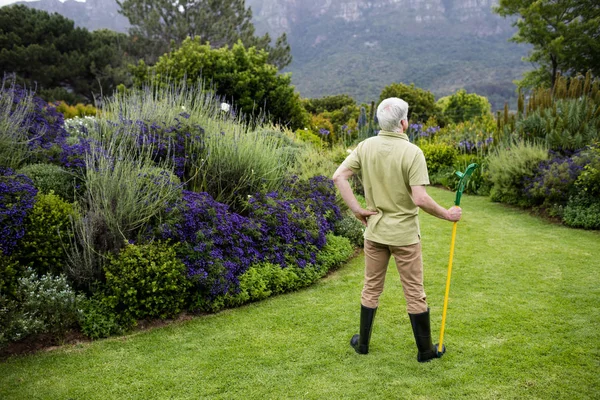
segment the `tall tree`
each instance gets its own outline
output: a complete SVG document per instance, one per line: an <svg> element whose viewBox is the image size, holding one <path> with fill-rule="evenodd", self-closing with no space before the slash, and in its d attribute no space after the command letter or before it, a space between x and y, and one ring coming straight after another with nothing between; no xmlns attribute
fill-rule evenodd
<svg viewBox="0 0 600 400"><path fill-rule="evenodd" d="M409 105L409 111L408 116L410 121L425 123L430 117L435 117L438 123L443 124L443 117L440 109L435 103L435 98L432 92L416 87L413 82L409 85L401 83L394 83L385 87L381 92L379 102L390 97L397 97L406 101Z"/></svg>
<svg viewBox="0 0 600 400"><path fill-rule="evenodd" d="M275 123L285 125L295 130L306 126L308 117L300 98L291 84L291 75L278 73L277 68L267 62L268 54L264 51L254 47L246 48L240 41L230 48L224 47L217 49L201 43L200 38L186 38L179 48L160 57L155 65L148 68L142 60L133 69L134 81L139 85L146 83L152 77L160 82L172 79L179 82L185 78L190 85L202 80L213 87L218 95L227 103L233 104L234 108L255 121L265 117Z"/></svg>
<svg viewBox="0 0 600 400"><path fill-rule="evenodd" d="M65 100L69 102L84 101L91 101L94 95L110 94L119 83L126 83L129 79L127 72L128 58L125 53L131 53L131 44L127 35L106 30L90 32L83 28L75 28L74 22L56 13L51 14L21 5L0 8L0 71L16 74L19 82L37 90L38 94L47 100Z"/></svg>
<svg viewBox="0 0 600 400"><path fill-rule="evenodd" d="M152 63L161 55L176 48L188 37L194 38L198 37L204 42L209 42L212 47L232 46L240 40L247 47L254 47L265 50L269 55L268 61L280 69L288 65L291 61L290 48L285 33L276 40L275 45L271 47L271 37L267 34L261 37L255 36L255 30L252 20L252 10L245 7L245 0L116 0L121 8L120 13L128 18L132 27L130 31L131 35L141 37L150 43L147 61Z"/></svg>
<svg viewBox="0 0 600 400"><path fill-rule="evenodd" d="M513 24L519 30L511 40L520 43L531 43L533 47L527 60L539 66L537 70L526 74L519 86L537 86L544 85L553 87L558 73L565 75L584 74L588 69L596 76L600 76L600 3L596 0L501 0L495 10L499 14L505 17L514 16L518 17Z"/></svg>

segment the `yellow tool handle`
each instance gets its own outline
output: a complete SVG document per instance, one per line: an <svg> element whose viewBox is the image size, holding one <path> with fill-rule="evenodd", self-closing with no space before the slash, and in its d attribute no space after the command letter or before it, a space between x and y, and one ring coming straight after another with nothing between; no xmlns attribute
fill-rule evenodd
<svg viewBox="0 0 600 400"><path fill-rule="evenodd" d="M441 351L443 348L443 341L445 326L447 310L449 294L451 278L453 258L454 252L455 242L457 227L457 222L454 222L453 227L452 233L450 253L447 278L446 285L444 303L442 317L442 321L440 333L440 337L438 347L438 351Z"/></svg>

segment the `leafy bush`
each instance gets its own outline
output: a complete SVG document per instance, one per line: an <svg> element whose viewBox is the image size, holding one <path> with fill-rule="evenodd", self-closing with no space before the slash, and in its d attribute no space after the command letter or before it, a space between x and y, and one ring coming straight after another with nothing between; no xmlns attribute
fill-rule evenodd
<svg viewBox="0 0 600 400"><path fill-rule="evenodd" d="M600 144L596 144L591 146L586 150L582 152L582 157L586 157L587 161L581 173L576 180L575 185L580 193L584 193L587 197L599 199L600 197Z"/></svg>
<svg viewBox="0 0 600 400"><path fill-rule="evenodd" d="M361 222L356 218L352 215L353 216L346 216L341 219L335 223L333 231L335 235L344 237L348 239L352 245L359 247L364 247L364 228Z"/></svg>
<svg viewBox="0 0 600 400"><path fill-rule="evenodd" d="M490 180L493 184L490 195L492 200L522 206L532 206L532 200L525 193L525 188L527 183L534 176L540 162L548 159L548 150L544 146L518 142L513 145L513 146L499 149L488 157Z"/></svg>
<svg viewBox="0 0 600 400"><path fill-rule="evenodd" d="M242 43L235 44L230 48L213 49L210 45L202 43L201 37L185 39L179 48L161 57L154 66L148 69L141 62L135 74L138 82L142 82L154 73L159 79L167 76L176 79L187 79L188 83L194 83L201 79L212 82L215 86L217 94L224 99L231 99L241 112L254 119L267 116L272 122L288 126L292 129L303 128L306 124L307 116L298 94L294 92L290 74L279 74L276 67L267 63L268 52L251 47L246 49Z"/></svg>
<svg viewBox="0 0 600 400"><path fill-rule="evenodd" d="M303 128L305 129L300 129L296 130L295 134L297 139L303 142L309 143L316 148L321 148L323 143L322 138L317 135L307 128Z"/></svg>
<svg viewBox="0 0 600 400"><path fill-rule="evenodd" d="M0 167L6 167L17 168L28 158L28 146L27 148L28 137L27 133L30 124L29 117L34 96L33 92L24 90L13 84L15 83L3 78L0 90Z"/></svg>
<svg viewBox="0 0 600 400"><path fill-rule="evenodd" d="M491 115L491 105L486 97L478 95L474 93L467 93L465 89L460 89L459 91L449 96L440 98L436 103L441 109L443 114L448 121L454 123L464 122L482 116Z"/></svg>
<svg viewBox="0 0 600 400"><path fill-rule="evenodd" d="M24 236L25 232L26 215L33 206L37 190L30 179L24 175L16 174L12 169L0 167L0 252L10 255L16 247L18 240Z"/></svg>
<svg viewBox="0 0 600 400"><path fill-rule="evenodd" d="M294 266L282 267L273 263L263 262L252 265L239 279L239 288L237 292L227 294L219 305L236 306L249 302L262 300L271 296L295 290L310 285L323 276L330 270L337 267L349 259L353 252L353 248L348 239L327 234L328 243L317 255L317 264L309 264L304 267Z"/></svg>
<svg viewBox="0 0 600 400"><path fill-rule="evenodd" d="M56 109L64 115L65 119L69 119L77 117L94 116L98 113L97 109L93 106L89 104L85 105L81 103L74 105L69 105L63 101L62 101L57 104Z"/></svg>
<svg viewBox="0 0 600 400"><path fill-rule="evenodd" d="M86 218L93 219L101 229L102 235L95 238L89 245L99 253L118 250L126 240L137 239L161 221L169 208L179 199L182 191L179 179L169 171L156 166L150 158L149 149L137 149L119 141L117 135L107 139L112 142L94 146L86 156L85 191L83 202L85 208L81 214ZM114 154L107 154L106 148L110 148Z"/></svg>
<svg viewBox="0 0 600 400"><path fill-rule="evenodd" d="M443 124L443 120L441 111L435 103L435 98L433 93L417 87L414 84L408 85L401 83L394 83L385 87L380 95L379 101L380 102L389 97L397 97L406 101L409 105L409 120L416 122L425 122L431 117L436 117L439 122Z"/></svg>
<svg viewBox="0 0 600 400"><path fill-rule="evenodd" d="M59 163L65 142L68 135L64 127L64 118L56 109L29 91L21 88L14 84L9 85L4 80L0 92L0 166L5 166L17 168L24 163L46 162Z"/></svg>
<svg viewBox="0 0 600 400"><path fill-rule="evenodd" d="M322 113L326 111L331 112L349 107L356 106L356 102L353 98L348 95L344 94L334 95L326 96L319 98L303 99L303 104L306 110L312 114L318 114Z"/></svg>
<svg viewBox="0 0 600 400"><path fill-rule="evenodd" d="M89 131L95 128L96 118L91 116L86 116L84 117L77 117L66 119L64 123L65 128L71 137L87 136Z"/></svg>
<svg viewBox="0 0 600 400"><path fill-rule="evenodd" d="M315 262L316 251L325 244L325 233L320 227L314 215L301 199L290 199L286 196L273 192L266 194L257 193L248 200L251 206L250 218L258 222L263 240L263 255L265 260L282 266L295 265L305 266Z"/></svg>
<svg viewBox="0 0 600 400"><path fill-rule="evenodd" d="M13 257L4 255L0 250L0 298L4 299L9 298L13 298L17 295L18 281L25 273L25 268Z"/></svg>
<svg viewBox="0 0 600 400"><path fill-rule="evenodd" d="M263 259L259 226L252 220L230 211L227 205L216 202L209 194L183 191L183 200L174 211L179 214L179 219L162 226L162 237L182 244L177 249L177 254L187 268L187 274L194 284L194 302L193 307L203 309L204 305L238 285L237 277L242 274L254 263Z"/></svg>
<svg viewBox="0 0 600 400"><path fill-rule="evenodd" d="M71 242L70 219L74 212L73 206L52 193L46 194L38 193L33 209L27 214L26 231L15 254L20 263L31 267L39 274L51 273L57 275L64 272L64 268L66 261L66 253Z"/></svg>
<svg viewBox="0 0 600 400"><path fill-rule="evenodd" d="M564 210L563 220L567 225L587 229L600 229L600 148L597 144L582 152L582 156L587 157L588 161L575 182L575 194L571 196Z"/></svg>
<svg viewBox="0 0 600 400"><path fill-rule="evenodd" d="M496 123L492 117L488 116L454 124L450 124L440 129L436 136L439 141L455 147L463 154L475 154L482 156L488 153L492 148L495 142L494 135L496 129Z"/></svg>
<svg viewBox="0 0 600 400"><path fill-rule="evenodd" d="M455 164L458 153L454 147L441 143L422 143L420 147L426 159L428 171L430 174L434 174L445 168L452 166Z"/></svg>
<svg viewBox="0 0 600 400"><path fill-rule="evenodd" d="M185 265L177 259L175 249L167 243L154 243L143 245L128 245L116 256L109 256L109 260L104 269L106 279L103 302L119 317L119 323L125 326L135 324L137 319L152 318L166 318L174 316L181 311L186 301L189 282L185 273Z"/></svg>
<svg viewBox="0 0 600 400"><path fill-rule="evenodd" d="M264 241L262 253L267 261L284 266L290 264L302 267L315 262L315 251L323 247L326 242L326 233L332 230L334 222L341 217L341 213L336 203L336 196L332 181L324 176L318 176L305 181L293 179L287 189L279 193L272 192L265 194L259 193L249 199L250 209L250 217L259 223Z"/></svg>
<svg viewBox="0 0 600 400"><path fill-rule="evenodd" d="M584 166L588 161L587 157L577 153L569 156L565 156L550 151L551 159L541 162L538 167L536 174L531 179L525 188L526 194L531 198L534 205L538 205L549 210L552 215L559 214L561 209L565 206L571 196L575 194L575 182L583 170Z"/></svg>
<svg viewBox="0 0 600 400"><path fill-rule="evenodd" d="M33 334L49 333L58 339L76 325L78 318L78 305L82 301L82 297L74 293L64 276L56 277L49 275L37 276L33 270L28 269L23 277L19 279L17 291L14 297L1 296L0 301L5 304L0 304L0 324L4 327L0 334L0 344L10 341L17 341Z"/></svg>
<svg viewBox="0 0 600 400"><path fill-rule="evenodd" d="M593 229L597 230L600 229L600 201L591 199L584 196L576 196L570 197L569 201L564 210L563 219L566 225L573 227L588 229Z"/></svg>
<svg viewBox="0 0 600 400"><path fill-rule="evenodd" d="M243 210L247 197L259 191L279 190L286 180L288 173L288 167L292 162L289 152L282 151L281 141L269 132L260 129L250 132L246 132L240 127L229 132L214 132L206 137L207 155L198 176L200 184L194 185L193 190L207 192L217 201L231 206L235 210L239 212Z"/></svg>
<svg viewBox="0 0 600 400"><path fill-rule="evenodd" d="M52 191L55 194L66 200L73 201L74 199L75 181L76 177L71 173L65 170L61 166L50 164L31 164L24 167L19 170L18 173L28 176L33 182L34 186L42 193L47 194Z"/></svg>
<svg viewBox="0 0 600 400"><path fill-rule="evenodd" d="M295 157L293 165L288 169L288 173L297 177L301 180L306 180L316 176L332 176L338 166L329 156L329 151L327 150L312 146L304 146Z"/></svg>
<svg viewBox="0 0 600 400"><path fill-rule="evenodd" d="M352 256L354 249L349 239L329 233L327 236L327 244L321 249L317 255L317 265L321 267L326 272L330 271L333 269L337 268L345 262Z"/></svg>
<svg viewBox="0 0 600 400"><path fill-rule="evenodd" d="M108 337L112 335L117 335L123 333L123 328L118 322L118 318L114 311L105 304L99 296L84 300L80 303L79 324L82 333L91 339L96 339Z"/></svg>
<svg viewBox="0 0 600 400"><path fill-rule="evenodd" d="M569 149L574 150L580 149L600 139L600 113L592 100L583 97L578 99L572 99L556 100L551 107L535 110L517 122L516 129L520 137L526 140L543 139L549 148L557 150Z"/></svg>
<svg viewBox="0 0 600 400"><path fill-rule="evenodd" d="M333 228L333 223L340 217L332 182L324 177L315 177L307 181L292 180L281 193L273 192L250 196L248 218L231 211L228 206L217 202L207 193L184 192L183 201L174 209L179 218L161 226L161 237L182 243L176 253L186 266L188 275L194 283L193 308L210 311L220 308L219 302L225 294L235 292L239 286L239 278L254 264L265 261L285 267L296 265L302 267L315 262L316 253L326 242L326 233Z"/></svg>
<svg viewBox="0 0 600 400"><path fill-rule="evenodd" d="M442 169L437 173L430 176L430 182L433 184L441 185L450 190L456 190L460 179L455 173L465 171L468 166L473 163L477 164L477 168L473 172L464 189L464 193L474 194L486 196L489 195L492 184L489 179L487 158L473 154L459 154L453 166Z"/></svg>

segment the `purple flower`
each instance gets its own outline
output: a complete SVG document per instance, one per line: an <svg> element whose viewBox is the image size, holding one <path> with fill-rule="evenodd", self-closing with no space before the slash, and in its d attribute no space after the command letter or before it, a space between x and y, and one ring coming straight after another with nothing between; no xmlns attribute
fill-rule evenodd
<svg viewBox="0 0 600 400"><path fill-rule="evenodd" d="M30 179L24 175L16 174L11 168L0 168L0 251L9 256L15 248L19 239L23 237L25 233L25 219L28 211L33 207L37 190Z"/></svg>

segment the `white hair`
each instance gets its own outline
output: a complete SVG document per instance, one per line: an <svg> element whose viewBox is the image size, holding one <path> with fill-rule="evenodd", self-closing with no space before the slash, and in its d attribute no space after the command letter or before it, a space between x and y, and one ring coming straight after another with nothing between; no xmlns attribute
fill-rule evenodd
<svg viewBox="0 0 600 400"><path fill-rule="evenodd" d="M377 118L380 126L383 130L395 132L401 132L400 120L407 120L409 106L407 102L399 98L392 97L384 100L380 103L377 109Z"/></svg>

